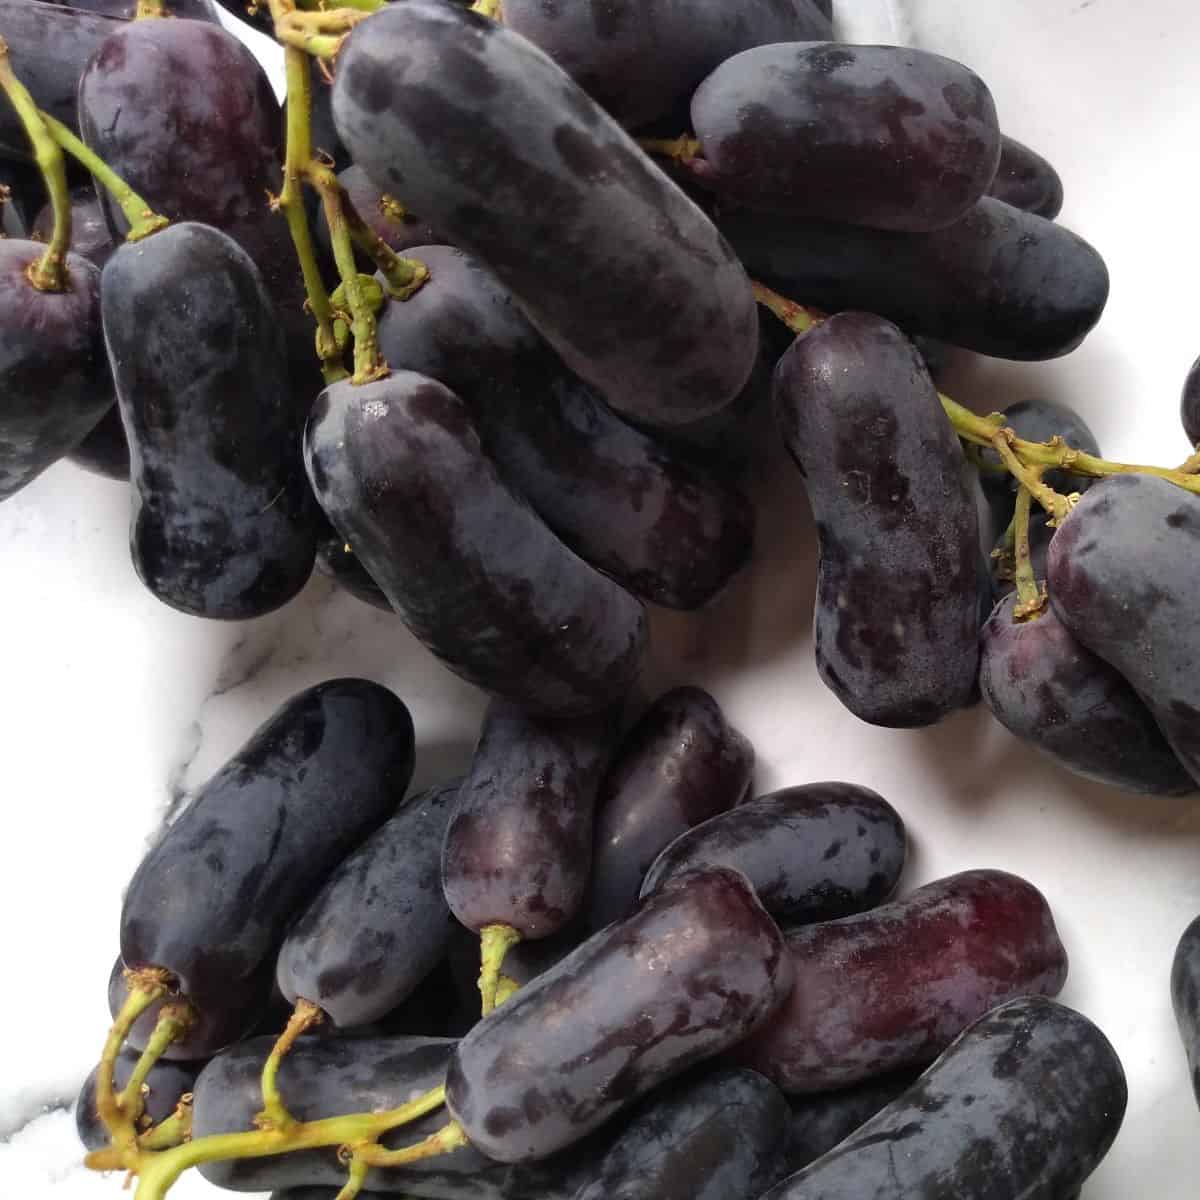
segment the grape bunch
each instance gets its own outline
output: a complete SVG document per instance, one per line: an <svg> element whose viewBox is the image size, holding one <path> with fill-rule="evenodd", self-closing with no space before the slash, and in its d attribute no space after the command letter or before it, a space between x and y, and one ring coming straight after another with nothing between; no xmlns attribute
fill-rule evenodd
<svg viewBox="0 0 1200 1200"><path fill-rule="evenodd" d="M985 416L938 390L944 346L1026 362L1059 358L1079 346L1104 312L1110 279L1098 251L1056 221L1064 193L1052 164L1003 132L988 84L966 65L921 49L842 43L820 0L367 0L226 5L282 43L287 101L206 0L0 0L0 148L6 193L0 267L0 502L64 457L129 485L131 564L150 594L190 617L239 622L282 609L317 571L397 621L490 700L467 774L409 794L420 747L404 700L365 678L329 679L290 698L208 782L142 861L125 892L108 1000L113 1025L76 1110L89 1167L136 1176L138 1200L159 1200L191 1168L219 1187L305 1200L396 1194L443 1200L1073 1198L1116 1138L1127 1103L1122 1065L1100 1029L1059 1001L1069 962L1047 901L1031 881L978 868L902 891L910 834L888 799L850 781L808 781L759 795L753 747L705 690L683 685L639 705L649 604L691 613L712 604L755 556L756 510L748 497L767 419L801 475L820 540L812 630L818 675L849 713L876 727L924 728L982 700L1000 723L1071 771L1133 793L1185 796L1200 785L1200 671L1187 610L1200 517L1200 364L1185 383L1181 424L1195 451L1174 468L1112 462L1070 407L1030 397ZM1200 961L1194 928L1181 945L1171 989L1191 1062L1200 1054Z"/></svg>

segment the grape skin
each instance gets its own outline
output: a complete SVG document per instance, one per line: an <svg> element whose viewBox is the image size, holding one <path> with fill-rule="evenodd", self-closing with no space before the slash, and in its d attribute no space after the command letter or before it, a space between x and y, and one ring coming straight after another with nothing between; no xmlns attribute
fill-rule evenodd
<svg viewBox="0 0 1200 1200"><path fill-rule="evenodd" d="M1173 960L1170 984L1170 993L1175 1017L1186 1054L1193 1094L1200 1106L1200 917L1187 927L1178 944Z"/></svg>
<svg viewBox="0 0 1200 1200"><path fill-rule="evenodd" d="M1046 159L1026 145L1008 136L1002 136L1000 159L996 174L987 192L990 196L1007 204L1053 221L1060 213L1063 203L1063 183L1056 170Z"/></svg>
<svg viewBox="0 0 1200 1200"><path fill-rule="evenodd" d="M1193 364L1186 379L1181 400L1181 422L1190 443L1194 447L1200 444L1200 357Z"/></svg>

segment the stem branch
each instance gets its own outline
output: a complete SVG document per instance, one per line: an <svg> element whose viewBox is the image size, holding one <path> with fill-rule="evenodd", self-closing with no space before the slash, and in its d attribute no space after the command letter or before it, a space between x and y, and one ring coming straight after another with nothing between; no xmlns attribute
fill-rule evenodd
<svg viewBox="0 0 1200 1200"><path fill-rule="evenodd" d="M478 984L481 995L481 1012L486 1017L498 1005L497 992L503 961L509 950L521 941L521 934L510 925L499 923L483 927L480 932L481 946L481 967Z"/></svg>
<svg viewBox="0 0 1200 1200"><path fill-rule="evenodd" d="M797 335L804 334L825 319L825 314L819 310L803 306L792 301L757 281L752 281L753 294L756 301L767 309Z"/></svg>
<svg viewBox="0 0 1200 1200"><path fill-rule="evenodd" d="M1032 495L1028 487L1022 486L1018 492L1013 523L1015 543L1015 579L1018 601L1013 613L1017 620L1024 620L1034 616L1043 610L1046 600L1035 574L1031 554L1029 535ZM1040 479L1041 470L1036 468L1033 473Z"/></svg>
<svg viewBox="0 0 1200 1200"><path fill-rule="evenodd" d="M118 1103L135 1127L144 1109L143 1086L152 1069L172 1043L182 1036L194 1019L191 1005L184 1000L164 1006L160 1013L155 1028L118 1099Z"/></svg>
<svg viewBox="0 0 1200 1200"><path fill-rule="evenodd" d="M261 1081L264 1110L257 1116L256 1121L260 1128L284 1131L298 1124L287 1108L278 1087L278 1071L283 1060L300 1036L323 1020L324 1014L318 1006L302 998L297 1001L295 1009L288 1021L284 1031L277 1039L264 1064Z"/></svg>

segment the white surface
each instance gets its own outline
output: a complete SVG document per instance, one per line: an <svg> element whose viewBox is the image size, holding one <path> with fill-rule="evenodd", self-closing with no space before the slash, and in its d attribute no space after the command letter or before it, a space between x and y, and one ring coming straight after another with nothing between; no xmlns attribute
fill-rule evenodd
<svg viewBox="0 0 1200 1200"><path fill-rule="evenodd" d="M415 646L398 623L315 581L290 609L242 626L208 624L171 613L140 589L127 559L125 490L62 463L0 509L0 626L6 633L0 713L6 818L0 908L5 915L5 985L0 994L0 1135L0 1195L30 1200L117 1197L121 1183L82 1171L69 1115L41 1109L68 1103L97 1055L106 1024L105 983L116 945L120 892L173 796L204 779L279 702L299 688L333 674L363 674L391 685L410 704L418 723L420 777L439 777L470 751L482 700ZM842 709L815 677L809 633L814 568L812 526L797 479L778 454L761 488L760 547L755 565L713 611L697 616L655 614L647 691L686 681L708 686L758 748L760 788L839 776L878 788L902 811L915 841L906 888L959 869L990 865L1022 873L1046 892L1073 960L1064 1000L1095 1019L1115 1042L1130 1078L1130 1108L1116 1148L1083 1192L1087 1200L1192 1200L1200 1170L1200 1123L1168 1004L1168 972L1175 941L1200 907L1200 808L1194 802L1136 799L1081 782L1038 760L978 709L922 733L866 728ZM1187 453L1177 419L1178 387L1200 344L1194 292L1200 253L1194 222L1200 95L1193 68L1200 39L1200 6L1189 0L995 0L987 4L921 0L902 9L876 0L839 0L853 36L883 41L900 34L975 66L993 88L1005 129L1049 155L1065 178L1064 221L1100 247L1112 271L1113 293L1106 317L1081 350L1062 363L1022 366L975 359L955 380L954 394L984 410L1035 393L1057 395L1081 409L1111 457L1173 462ZM173 1193L185 1200L221 1195L192 1177Z"/></svg>

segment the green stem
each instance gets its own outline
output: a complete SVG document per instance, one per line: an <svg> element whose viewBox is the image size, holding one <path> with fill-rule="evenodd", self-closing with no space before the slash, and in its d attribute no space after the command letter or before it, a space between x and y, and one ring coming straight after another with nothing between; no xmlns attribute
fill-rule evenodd
<svg viewBox="0 0 1200 1200"><path fill-rule="evenodd" d="M334 1200L355 1200L364 1186L369 1168L369 1164L362 1158L355 1156L351 1158L349 1166L349 1176L346 1183L338 1193Z"/></svg>
<svg viewBox="0 0 1200 1200"><path fill-rule="evenodd" d="M752 281L753 294L756 302L766 308L792 331L798 335L806 333L826 318L819 310L800 305L756 281Z"/></svg>
<svg viewBox="0 0 1200 1200"><path fill-rule="evenodd" d="M185 1143L190 1139L192 1127L192 1096L189 1092L181 1100L172 1116L159 1123L138 1137L138 1147L144 1151L158 1151L170 1149Z"/></svg>
<svg viewBox="0 0 1200 1200"><path fill-rule="evenodd" d="M1013 522L1015 543L1015 579L1018 601L1013 614L1019 620L1027 619L1042 611L1046 601L1038 582L1033 567L1029 536L1032 495L1028 487L1022 486L1018 492ZM1040 477L1040 469L1036 473Z"/></svg>
<svg viewBox="0 0 1200 1200"><path fill-rule="evenodd" d="M386 6L387 0L339 0L337 7L352 9L367 13L372 13ZM319 9L323 0L299 0L295 7L304 10L310 11Z"/></svg>
<svg viewBox="0 0 1200 1200"><path fill-rule="evenodd" d="M27 269L27 278L38 291L65 292L70 286L66 263L72 232L71 205L62 151L49 132L33 98L14 73L7 43L0 37L0 85L15 109L33 149L36 162L42 175L51 199L54 221L51 239L41 257Z"/></svg>
<svg viewBox="0 0 1200 1200"><path fill-rule="evenodd" d="M388 292L395 299L406 302L431 278L428 268L418 260L400 256L366 223L355 208L331 169L320 167L315 168L327 176L329 185L339 189L344 217L354 243L373 260L388 285Z"/></svg>
<svg viewBox="0 0 1200 1200"><path fill-rule="evenodd" d="M483 927L480 932L481 946L481 967L478 984L481 995L481 1013L486 1017L497 1005L497 991L503 962L509 950L521 941L521 934L510 925L499 923Z"/></svg>
<svg viewBox="0 0 1200 1200"><path fill-rule="evenodd" d="M193 1020L191 1005L184 1001L165 1005L160 1013L153 1032L138 1060L119 1098L118 1103L135 1127L144 1109L143 1086L152 1069L172 1043L182 1036Z"/></svg>
<svg viewBox="0 0 1200 1200"><path fill-rule="evenodd" d="M1006 581L1013 581L1015 569L1016 525L1016 516L1010 521L997 545L991 552L991 558L997 561L998 565L996 569L999 578Z"/></svg>
<svg viewBox="0 0 1200 1200"><path fill-rule="evenodd" d="M508 976L501 974L498 980L495 996L495 1007L501 1006L519 990L521 985Z"/></svg>
<svg viewBox="0 0 1200 1200"><path fill-rule="evenodd" d="M82 164L109 193L124 215L130 226L125 240L136 242L169 225L167 218L154 212L143 198L137 193L63 124L44 112L42 117L49 132L58 146Z"/></svg>
<svg viewBox="0 0 1200 1200"><path fill-rule="evenodd" d="M163 0L138 0L135 16L135 20L158 18L163 18L167 16Z"/></svg>
<svg viewBox="0 0 1200 1200"><path fill-rule="evenodd" d="M686 134L671 139L642 137L637 139L638 145L649 154L679 162L688 163L700 155L702 149L700 141Z"/></svg>
<svg viewBox="0 0 1200 1200"><path fill-rule="evenodd" d="M471 10L499 22L503 20L502 11L502 0L474 0Z"/></svg>
<svg viewBox="0 0 1200 1200"><path fill-rule="evenodd" d="M295 1009L284 1030L277 1039L264 1064L261 1081L263 1101L263 1111L256 1117L256 1124L265 1129L286 1130L298 1124L287 1108L278 1087L278 1073L281 1063L299 1037L323 1020L324 1014L318 1006L302 998L297 1001Z"/></svg>
<svg viewBox="0 0 1200 1200"><path fill-rule="evenodd" d="M378 1145L370 1145L354 1148L354 1155L370 1166L386 1168L403 1166L413 1162L451 1152L455 1149L468 1145L468 1141L462 1128L457 1121L452 1121L420 1142L400 1149L390 1150Z"/></svg>
<svg viewBox="0 0 1200 1200"><path fill-rule="evenodd" d="M1182 474L1194 474L1200 472L1200 447L1176 469Z"/></svg>
<svg viewBox="0 0 1200 1200"><path fill-rule="evenodd" d="M1060 521L1070 513L1071 501L1041 481L1041 470L1027 466L1017 456L1012 445L1013 435L1011 430L1001 429L996 432L992 441L992 445L1010 472L1056 521Z"/></svg>

